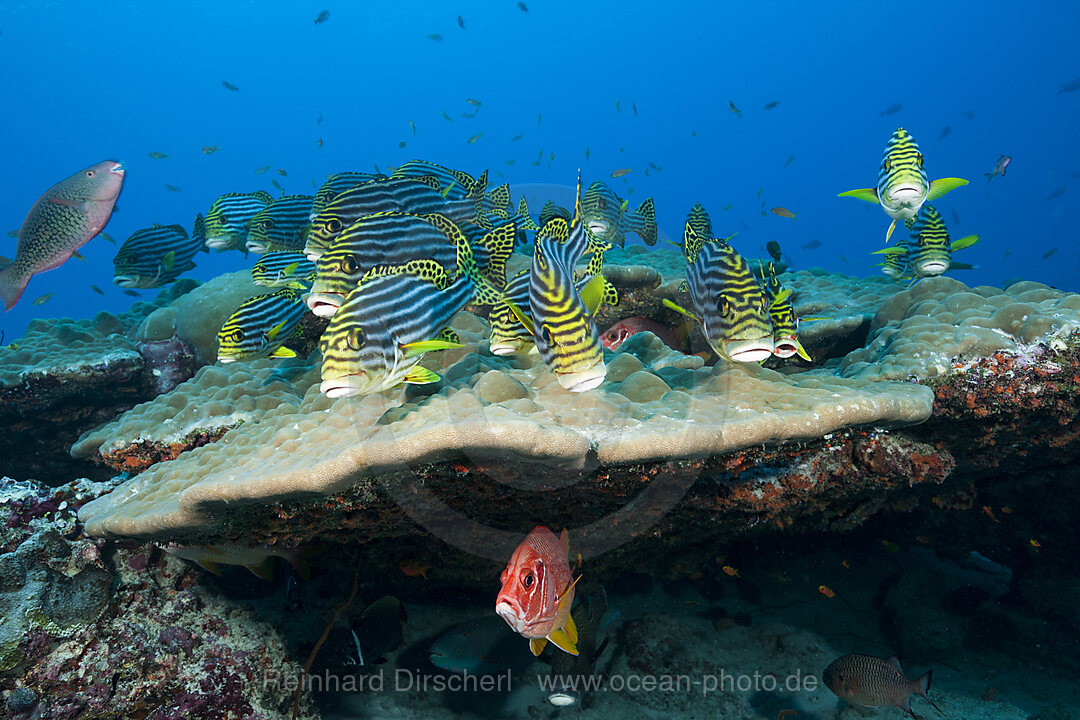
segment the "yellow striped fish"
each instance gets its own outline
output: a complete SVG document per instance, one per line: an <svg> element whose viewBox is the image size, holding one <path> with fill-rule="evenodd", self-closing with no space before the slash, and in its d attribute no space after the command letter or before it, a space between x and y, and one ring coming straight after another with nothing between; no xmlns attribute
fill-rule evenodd
<svg viewBox="0 0 1080 720"><path fill-rule="evenodd" d="M792 291L782 287L777 277L774 263L770 262L767 267L767 272L762 272L768 304L769 316L772 328L774 345L773 354L777 357L785 359L797 354L806 361L812 360L799 341L797 335L799 320L792 306Z"/></svg>
<svg viewBox="0 0 1080 720"><path fill-rule="evenodd" d="M930 204L925 204L911 224L908 248L908 260L910 269L920 277L930 277L940 275L947 271L951 264L952 252L972 246L979 240L979 235L970 235L951 242L945 222L940 212Z"/></svg>
<svg viewBox="0 0 1080 720"><path fill-rule="evenodd" d="M880 165L877 187L853 190L840 193L840 197L853 197L875 204L880 204L884 210L893 220L888 229L886 236L887 243L895 228L896 221L914 218L925 202L936 200L955 188L968 184L967 180L959 178L940 178L930 183L924 167L924 158L917 143L911 135L901 127L894 132L887 145Z"/></svg>
<svg viewBox="0 0 1080 720"><path fill-rule="evenodd" d="M290 287L300 290L308 290L315 279L316 271L315 264L308 260L302 253L297 252L281 251L268 253L261 256L252 269L252 279L255 284L271 287Z"/></svg>
<svg viewBox="0 0 1080 720"><path fill-rule="evenodd" d="M254 215L250 223L246 245L248 251L258 254L286 251L300 251L304 248L309 228L313 196L303 195L293 195L280 197Z"/></svg>
<svg viewBox="0 0 1080 720"><path fill-rule="evenodd" d="M590 263L590 278L580 291L574 281L574 269L579 259L587 252L601 253L611 245L599 243L590 236L581 213L581 180L579 174L574 217L568 222L561 217L552 218L536 235L529 285L529 308L527 312L511 300L507 302L517 318L531 333L542 358L564 388L573 392L587 391L601 385L606 375L603 351L594 315L604 296L606 282L598 270L598 263Z"/></svg>
<svg viewBox="0 0 1080 720"><path fill-rule="evenodd" d="M250 360L262 357L287 358L296 357L296 353L284 346L307 311L300 292L293 288L286 287L274 293L254 297L244 301L223 325L218 334L218 362L224 363Z"/></svg>
<svg viewBox="0 0 1080 720"><path fill-rule="evenodd" d="M273 198L264 190L250 193L229 193L222 195L215 200L204 219L205 244L209 249L220 251L236 249L246 252L245 245L251 220L255 215L273 202Z"/></svg>
<svg viewBox="0 0 1080 720"><path fill-rule="evenodd" d="M697 321L702 327L704 335L713 351L722 358L739 362L760 362L772 355L774 350L773 333L763 291L746 260L723 239L712 238L711 222L703 206L697 204L691 209L686 222L683 240L683 251L687 261L687 284L694 309L693 313L666 299L665 305Z"/></svg>
<svg viewBox="0 0 1080 720"><path fill-rule="evenodd" d="M907 242L879 250L872 253L883 255L883 261L877 264L881 269L882 273L888 277L899 282L907 282L914 279L909 263L909 252ZM913 219L906 222L913 223Z"/></svg>

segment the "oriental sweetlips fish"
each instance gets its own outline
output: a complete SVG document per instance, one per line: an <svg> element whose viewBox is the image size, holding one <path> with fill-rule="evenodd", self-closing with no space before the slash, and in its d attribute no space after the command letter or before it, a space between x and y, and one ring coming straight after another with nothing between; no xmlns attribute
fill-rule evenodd
<svg viewBox="0 0 1080 720"><path fill-rule="evenodd" d="M925 204L910 226L910 240L908 244L908 264L912 272L921 277L937 276L950 269L952 252L969 247L977 243L980 238L977 234L966 236L950 243L949 234L944 219L939 211L930 204Z"/></svg>
<svg viewBox="0 0 1080 720"><path fill-rule="evenodd" d="M18 232L16 255L13 261L0 269L0 296L7 311L16 304L33 275L58 267L68 260L72 254L98 234L109 220L122 186L125 170L117 161L107 160L86 168L52 186L33 205Z"/></svg>
<svg viewBox="0 0 1080 720"><path fill-rule="evenodd" d="M515 632L529 639L532 655L539 655L548 641L570 655L577 655L577 628L571 615L576 581L572 577L568 559L569 545L568 532L564 529L559 539L546 526L535 527L515 550L501 576L502 587L496 599L495 610Z"/></svg>
<svg viewBox="0 0 1080 720"><path fill-rule="evenodd" d="M331 317L364 275L374 267L382 265L399 265L418 258L429 258L450 272L457 265L457 249L443 231L435 223L445 222L445 217L432 215L421 216L397 212L386 212L365 216L355 221L333 241L332 247L316 261L317 277L306 302L314 314L321 317ZM487 263L483 244L472 248L479 264Z"/></svg>
<svg viewBox="0 0 1080 720"><path fill-rule="evenodd" d="M262 357L285 358L296 357L296 353L283 346L307 311L300 292L294 288L286 287L274 293L254 297L244 301L223 325L218 334L218 362L226 363L241 360L250 360Z"/></svg>
<svg viewBox="0 0 1080 720"><path fill-rule="evenodd" d="M705 338L715 353L723 358L739 362L762 362L774 353L773 333L764 294L747 261L724 240L713 237L711 222L703 206L697 204L689 212L684 231L683 252L687 262L687 285L695 312L686 310L667 299L663 301L665 305L695 320L701 325Z"/></svg>
<svg viewBox="0 0 1080 720"><path fill-rule="evenodd" d="M255 214L250 223L246 244L247 251L258 254L283 251L301 251L304 247L309 226L313 197L305 195L293 195L279 198Z"/></svg>
<svg viewBox="0 0 1080 720"><path fill-rule="evenodd" d="M860 654L850 654L837 659L826 668L822 676L825 683L834 694L850 703L870 707L894 706L903 710L913 717L918 718L910 708L911 695L917 695L928 701L941 714L940 709L928 696L932 675L932 670L913 680L906 677L897 658L892 656L887 660Z"/></svg>
<svg viewBox="0 0 1080 720"><path fill-rule="evenodd" d="M855 197L874 204L879 204L893 220L886 234L886 243L895 229L896 221L915 217L923 203L936 200L952 190L967 184L967 180L956 178L940 178L930 183L924 167L924 158L915 139L904 128L898 128L891 137L883 154L876 188L866 188L842 192L839 196Z"/></svg>
<svg viewBox="0 0 1080 720"><path fill-rule="evenodd" d="M486 267L478 267L470 241L458 227L446 218L436 215L440 227L457 249L457 267L454 275L430 258L415 259L399 265L383 265L370 269L345 299L322 335L319 345L323 358L321 391L331 398L378 392L404 383L423 384L440 380L436 373L419 365L424 353L459 347L455 333L447 327L454 315L470 302L492 304L499 298L498 288L505 286L505 263L514 245L514 227L510 226L495 229L476 242L486 250Z"/></svg>
<svg viewBox="0 0 1080 720"><path fill-rule="evenodd" d="M253 267L251 272L254 284L270 287L290 287L300 290L308 290L316 278L316 266L301 253L283 251L269 253L262 255Z"/></svg>
<svg viewBox="0 0 1080 720"><path fill-rule="evenodd" d="M174 282L182 273L195 268L193 258L198 251L208 251L197 228L190 238L184 228L179 225L165 226L156 224L148 228L137 230L119 248L113 260L114 268L113 282L120 287L146 289L159 287ZM201 215L196 222L201 222Z"/></svg>
<svg viewBox="0 0 1080 720"><path fill-rule="evenodd" d="M581 215L580 182L579 178L577 209L571 223L561 218L553 218L537 233L530 276L528 312L509 300L508 304L521 323L531 332L541 356L562 387L573 392L587 391L601 385L606 375L606 367L594 316L604 297L607 284L599 270L602 254L610 245L598 243L587 230ZM580 291L574 281L574 270L577 262L588 250L595 254L589 268L590 277Z"/></svg>
<svg viewBox="0 0 1080 720"><path fill-rule="evenodd" d="M628 211L628 202L621 198L603 182L594 181L586 190L581 203L581 214L587 226L594 236L602 241L623 247L627 232L635 232L647 245L654 246L658 238L654 206L652 198L647 199L633 212Z"/></svg>
<svg viewBox="0 0 1080 720"><path fill-rule="evenodd" d="M386 175L357 172L341 172L329 175L326 180L317 190L312 203L310 219L314 219L333 199L346 190L368 181L375 180L386 180Z"/></svg>
<svg viewBox="0 0 1080 720"><path fill-rule="evenodd" d="M776 357L785 359L797 354L807 362L812 360L799 341L797 335L799 320L792 306L791 289L783 289L777 277L775 265L771 261L767 267L767 274L763 273L764 284L773 336L774 348L773 353Z"/></svg>
<svg viewBox="0 0 1080 720"><path fill-rule="evenodd" d="M273 202L273 197L263 190L250 193L229 193L219 196L212 205L205 218L205 242L209 249L221 251L235 249L247 252L245 246L251 221L254 216Z"/></svg>

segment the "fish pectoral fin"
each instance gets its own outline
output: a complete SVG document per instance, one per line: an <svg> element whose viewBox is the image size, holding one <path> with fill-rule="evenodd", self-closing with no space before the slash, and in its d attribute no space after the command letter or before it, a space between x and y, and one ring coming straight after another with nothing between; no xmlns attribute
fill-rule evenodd
<svg viewBox="0 0 1080 720"><path fill-rule="evenodd" d="M275 569L273 556L270 556L261 562L255 565L251 565L247 566L248 570L261 579L269 582L273 582Z"/></svg>
<svg viewBox="0 0 1080 720"><path fill-rule="evenodd" d="M908 248L903 246L893 246L890 247L871 252L871 254L898 255L908 253Z"/></svg>
<svg viewBox="0 0 1080 720"><path fill-rule="evenodd" d="M969 270L976 269L978 266L967 263L952 261L950 264L949 269L956 270Z"/></svg>
<svg viewBox="0 0 1080 720"><path fill-rule="evenodd" d="M772 304L782 303L786 300L790 298L792 292L791 288L783 288L772 300Z"/></svg>
<svg viewBox="0 0 1080 720"><path fill-rule="evenodd" d="M579 654L576 645L576 641L572 640L564 628L552 632L547 639L558 648L571 655L577 656Z"/></svg>
<svg viewBox="0 0 1080 720"><path fill-rule="evenodd" d="M811 358L804 348L800 342L796 338L795 342L798 356L808 362L812 362Z"/></svg>
<svg viewBox="0 0 1080 720"><path fill-rule="evenodd" d="M700 323L702 322L697 316L668 299L664 298L662 302L667 307L675 311Z"/></svg>
<svg viewBox="0 0 1080 720"><path fill-rule="evenodd" d="M931 182L929 192L925 202L933 202L940 198L952 190L962 186L968 184L967 180L960 178L940 178Z"/></svg>
<svg viewBox="0 0 1080 720"><path fill-rule="evenodd" d="M417 365L410 369L404 376L404 382L414 384L428 384L436 382L442 379L437 373L421 366Z"/></svg>
<svg viewBox="0 0 1080 720"><path fill-rule="evenodd" d="M530 650L534 656L539 656L547 643L547 639L541 638L530 639Z"/></svg>
<svg viewBox="0 0 1080 720"><path fill-rule="evenodd" d="M405 357L413 357L430 352L460 348L465 346L458 342L454 342L447 340L434 339L432 340L414 342L400 345L400 348L404 351Z"/></svg>
<svg viewBox="0 0 1080 720"><path fill-rule="evenodd" d="M893 219L887 231L886 237L885 241L888 242L896 227L897 221Z"/></svg>
<svg viewBox="0 0 1080 720"><path fill-rule="evenodd" d="M568 618L567 624L563 629L572 642L576 645L578 641L578 632L572 616Z"/></svg>
<svg viewBox="0 0 1080 720"><path fill-rule="evenodd" d="M536 333L536 329L534 324L530 318L519 308L519 306L507 297L502 298L506 304L520 323L535 337Z"/></svg>
<svg viewBox="0 0 1080 720"><path fill-rule="evenodd" d="M965 249L974 245L979 241L980 237L978 234L973 234L953 241L950 246L950 250L954 252L958 250Z"/></svg>
<svg viewBox="0 0 1080 720"><path fill-rule="evenodd" d="M839 193L837 197L851 197L859 199L872 204L878 204L879 202L878 194L876 188L862 188Z"/></svg>
<svg viewBox="0 0 1080 720"><path fill-rule="evenodd" d="M582 300L590 316L594 316L604 299L606 282L603 275L598 274L593 276L585 285L580 292Z"/></svg>
<svg viewBox="0 0 1080 720"><path fill-rule="evenodd" d="M266 334L267 339L273 340L280 332L284 327L288 320L283 320L277 324L267 331Z"/></svg>
<svg viewBox="0 0 1080 720"><path fill-rule="evenodd" d="M293 358L297 357L297 352L283 346L274 350L268 357L280 359Z"/></svg>

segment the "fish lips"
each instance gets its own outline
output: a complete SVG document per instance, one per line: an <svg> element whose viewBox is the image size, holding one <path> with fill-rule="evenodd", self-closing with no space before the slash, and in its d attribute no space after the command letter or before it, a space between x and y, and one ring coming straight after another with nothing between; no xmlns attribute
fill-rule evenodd
<svg viewBox="0 0 1080 720"><path fill-rule="evenodd" d="M776 357L783 359L789 358L796 354L798 350L796 340L789 338L779 338L775 343L773 353Z"/></svg>
<svg viewBox="0 0 1080 720"><path fill-rule="evenodd" d="M245 244L248 251L254 254L264 254L269 251L269 247L263 241L249 241Z"/></svg>
<svg viewBox="0 0 1080 720"><path fill-rule="evenodd" d="M234 243L234 238L227 236L207 237L204 242L207 248L214 250L223 250L231 248Z"/></svg>
<svg viewBox="0 0 1080 720"><path fill-rule="evenodd" d="M921 205L925 199L927 192L926 188L912 184L903 184L889 189L887 196L890 202L899 208L916 208Z"/></svg>
<svg viewBox="0 0 1080 720"><path fill-rule="evenodd" d="M724 354L730 359L736 362L759 363L771 356L774 352L775 347L771 338L761 338L759 339L728 341L723 344Z"/></svg>
<svg viewBox="0 0 1080 720"><path fill-rule="evenodd" d="M355 396L364 393L369 380L364 372L323 380L320 385L320 391L330 399Z"/></svg>
<svg viewBox="0 0 1080 720"><path fill-rule="evenodd" d="M528 629L528 623L523 616L520 608L513 602L505 598L500 598L497 603L495 609L496 613L505 620L510 627L518 634L524 634Z"/></svg>
<svg viewBox="0 0 1080 720"><path fill-rule="evenodd" d="M312 313L319 317L329 318L335 314L345 299L344 295L337 293L318 293L312 292L305 295L305 301Z"/></svg>
<svg viewBox="0 0 1080 720"><path fill-rule="evenodd" d="M309 261L316 262L324 253L320 251L309 250L305 249L304 252L305 256Z"/></svg>
<svg viewBox="0 0 1080 720"><path fill-rule="evenodd" d="M603 382L606 376L606 364L601 360L586 370L574 372L557 374L558 381L563 388L572 392L584 392L595 388Z"/></svg>
<svg viewBox="0 0 1080 720"><path fill-rule="evenodd" d="M943 261L935 260L922 263L918 266L919 274L926 276L935 276L940 275L948 270L949 264Z"/></svg>

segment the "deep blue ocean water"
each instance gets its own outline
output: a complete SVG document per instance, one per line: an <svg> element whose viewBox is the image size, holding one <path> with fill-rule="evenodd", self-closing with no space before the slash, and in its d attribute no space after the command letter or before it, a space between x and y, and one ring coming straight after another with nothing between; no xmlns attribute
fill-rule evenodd
<svg viewBox="0 0 1080 720"><path fill-rule="evenodd" d="M16 229L37 197L52 184L99 159L116 158L128 167L124 190L106 231L119 242L149 223L190 223L222 192L267 189L278 179L289 193L311 193L329 172L391 167L411 158L430 159L477 174L488 167L497 181L573 185L579 167L586 182L603 178L632 203L654 196L661 229L677 238L688 207L702 201L722 234L739 231L735 247L751 256L775 238L796 266L871 275L889 221L881 209L835 194L874 184L882 149L899 124L921 143L929 176L961 176L973 182L938 202L954 238L979 232L983 242L956 257L980 266L954 275L969 284L998 284L1017 276L1076 291L1077 250L1068 231L1078 193L1080 93L1058 90L1080 75L1075 39L1080 4L967 2L915 7L893 4L722 3L530 2L525 13L513 2L198 2L187 3L5 3L0 9L0 64L5 68L0 123L9 169L0 176L3 233ZM8 343L35 317L88 316L100 309L120 311L134 301L111 283L114 246L97 237L82 250L87 259L35 277L18 305L0 319ZM196 258L200 280L251 263L234 252ZM1006 178L984 179L1001 153L1014 157ZM766 212L776 205L799 213L796 222ZM16 240L4 237L0 255L13 256ZM622 167L634 172L613 181L611 172ZM323 8L331 12L325 24L313 23ZM35 307L32 299L51 292L51 300ZM740 120L728 109L729 99L744 113Z"/></svg>

